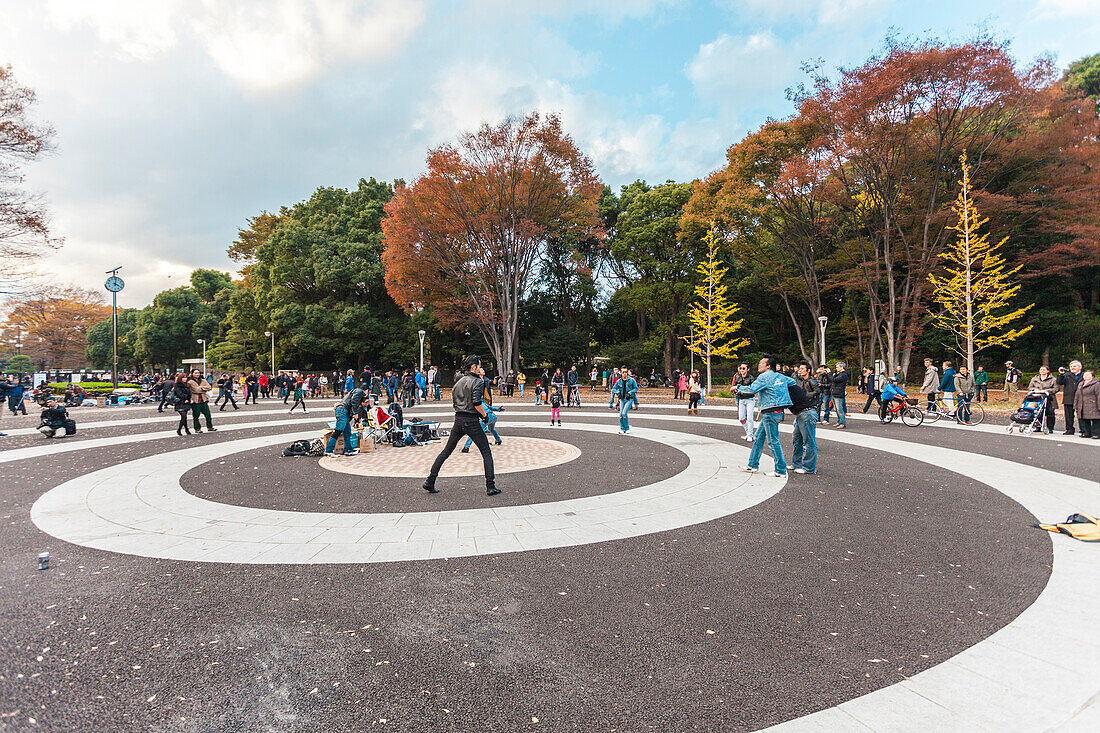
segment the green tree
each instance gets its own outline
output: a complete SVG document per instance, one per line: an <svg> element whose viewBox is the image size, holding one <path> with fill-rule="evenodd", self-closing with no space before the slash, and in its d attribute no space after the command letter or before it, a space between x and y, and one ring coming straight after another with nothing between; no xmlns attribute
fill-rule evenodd
<svg viewBox="0 0 1100 733"><path fill-rule="evenodd" d="M701 244L698 236L686 236L679 227L684 206L691 197L692 185L670 182L651 188L642 181L623 188L621 212L615 217L615 226L609 249L609 266L622 285L620 296L643 318L649 314L657 324L657 335L662 345L663 365L666 375L679 367L684 310L693 292L695 268L700 256ZM644 328L639 324L639 338L644 337Z"/></svg>
<svg viewBox="0 0 1100 733"><path fill-rule="evenodd" d="M7 362L4 371L8 373L23 374L31 372L33 368L33 363L30 357L22 354L18 354L10 358Z"/></svg>
<svg viewBox="0 0 1100 733"><path fill-rule="evenodd" d="M1074 62L1070 65L1062 80L1065 87L1070 90L1078 92L1100 104L1100 52Z"/></svg>
<svg viewBox="0 0 1100 733"><path fill-rule="evenodd" d="M197 350L201 350L196 341L193 330L196 322L204 313L203 303L194 289L185 286L161 292L154 299L152 305L143 310L132 333L134 353L144 364L172 368L179 367L183 358L194 358Z"/></svg>
<svg viewBox="0 0 1100 733"><path fill-rule="evenodd" d="M87 335L86 358L91 366L98 369L110 369L112 360L112 320L108 318L98 322L90 328ZM118 314L118 353L120 366L140 367L140 361L137 357L132 342L132 334L139 321L141 309L119 309Z"/></svg>

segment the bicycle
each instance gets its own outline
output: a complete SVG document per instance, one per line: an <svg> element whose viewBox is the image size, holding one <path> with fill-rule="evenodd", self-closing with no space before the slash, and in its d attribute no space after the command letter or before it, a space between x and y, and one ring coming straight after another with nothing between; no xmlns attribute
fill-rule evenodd
<svg viewBox="0 0 1100 733"><path fill-rule="evenodd" d="M888 423L899 417L906 426L911 427L916 427L922 424L924 420L925 414L921 409L907 402L902 404L892 400L886 412L884 423Z"/></svg>
<svg viewBox="0 0 1100 733"><path fill-rule="evenodd" d="M981 424L985 418L985 412L981 405L972 401L956 400L956 407L950 407L941 397L933 403L932 407L924 411L929 422L933 423L942 417L952 419L961 424L974 426Z"/></svg>

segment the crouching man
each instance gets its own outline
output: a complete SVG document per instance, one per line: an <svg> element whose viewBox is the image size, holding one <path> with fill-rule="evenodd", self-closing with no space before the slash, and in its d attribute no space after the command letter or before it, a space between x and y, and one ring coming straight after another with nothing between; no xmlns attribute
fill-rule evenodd
<svg viewBox="0 0 1100 733"><path fill-rule="evenodd" d="M75 421L69 418L66 408L53 399L47 401L47 407L41 412L41 423L38 429L46 438L60 438L75 433Z"/></svg>

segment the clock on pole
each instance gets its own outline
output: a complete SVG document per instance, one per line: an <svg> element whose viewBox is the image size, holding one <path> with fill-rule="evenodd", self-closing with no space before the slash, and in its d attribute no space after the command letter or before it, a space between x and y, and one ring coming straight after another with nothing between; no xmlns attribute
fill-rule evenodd
<svg viewBox="0 0 1100 733"><path fill-rule="evenodd" d="M124 289L124 282L116 273L122 268L120 266L106 272L110 276L105 283L105 288L112 293L112 383L117 390L118 382L117 330L117 293Z"/></svg>

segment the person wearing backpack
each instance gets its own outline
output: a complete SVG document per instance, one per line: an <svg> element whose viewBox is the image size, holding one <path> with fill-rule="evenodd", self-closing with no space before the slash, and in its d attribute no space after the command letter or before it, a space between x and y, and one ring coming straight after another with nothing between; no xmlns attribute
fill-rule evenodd
<svg viewBox="0 0 1100 733"><path fill-rule="evenodd" d="M818 382L812 377L810 364L803 360L797 367L794 385L788 387L792 403L789 409L795 416L792 463L794 472L801 474L815 474L817 460L816 427L819 420L818 406L820 402L821 392Z"/></svg>

